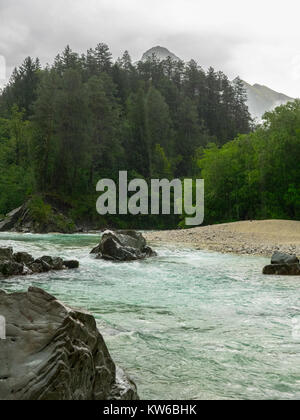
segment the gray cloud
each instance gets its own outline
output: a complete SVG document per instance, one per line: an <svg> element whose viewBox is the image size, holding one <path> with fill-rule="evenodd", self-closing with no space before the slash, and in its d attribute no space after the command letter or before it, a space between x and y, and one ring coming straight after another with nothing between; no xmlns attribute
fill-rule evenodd
<svg viewBox="0 0 300 420"><path fill-rule="evenodd" d="M205 68L211 65L233 77L239 74L244 79L252 83L261 83L292 96L300 96L300 58L298 17L300 9L299 2L292 0L285 0L284 7L280 1L256 0L249 2L215 0L210 2L197 0L68 0L0 0L0 54L6 58L8 74L28 56L39 56L43 64L51 61L68 43L76 51L83 52L101 42L107 42L115 58L121 55L125 48L129 50L134 60L139 59L144 51L156 45L163 45L185 60L193 58Z"/></svg>

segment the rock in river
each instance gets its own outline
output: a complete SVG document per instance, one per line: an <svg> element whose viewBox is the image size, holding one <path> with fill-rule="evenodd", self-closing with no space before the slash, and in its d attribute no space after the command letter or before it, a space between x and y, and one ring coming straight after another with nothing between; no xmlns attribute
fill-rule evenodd
<svg viewBox="0 0 300 420"><path fill-rule="evenodd" d="M299 264L299 260L296 255L292 255L286 254L279 252L275 252L272 257L271 262L271 264Z"/></svg>
<svg viewBox="0 0 300 420"><path fill-rule="evenodd" d="M109 353L102 336L98 330L93 316L86 312L73 309L65 305L49 294L40 289L31 287L28 292L8 294L0 289L0 314L6 318L6 340L0 340L0 400L133 400L138 398L135 385L120 368L117 368Z"/></svg>
<svg viewBox="0 0 300 420"><path fill-rule="evenodd" d="M271 261L271 265L267 265L263 270L263 274L270 275L285 275L296 276L300 275L300 267L299 260L296 255L291 255L278 252L275 252L272 257Z"/></svg>
<svg viewBox="0 0 300 420"><path fill-rule="evenodd" d="M273 264L266 266L263 270L263 274L270 275L285 275L296 276L300 275L300 264Z"/></svg>
<svg viewBox="0 0 300 420"><path fill-rule="evenodd" d="M0 247L0 277L8 277L16 275L27 275L35 273L41 273L48 272L52 270L74 269L79 267L79 262L75 260L69 261L63 261L63 259L56 257L44 256L40 258L35 259L29 254L25 252L18 252L14 254L12 247Z"/></svg>
<svg viewBox="0 0 300 420"><path fill-rule="evenodd" d="M118 262L138 260L152 257L157 255L146 243L145 239L141 233L134 231L105 231L98 246L91 251L92 254L97 254L97 258L116 261Z"/></svg>

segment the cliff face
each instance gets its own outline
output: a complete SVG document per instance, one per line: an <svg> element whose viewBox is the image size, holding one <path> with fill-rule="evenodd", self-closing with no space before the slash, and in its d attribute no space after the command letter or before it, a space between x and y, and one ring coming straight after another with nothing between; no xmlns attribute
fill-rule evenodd
<svg viewBox="0 0 300 420"><path fill-rule="evenodd" d="M10 294L0 291L0 314L6 318L6 340L0 340L0 400L134 400L138 398L135 384L131 381L121 369L116 367L109 353L103 338L97 329L95 319L88 313L72 309L60 302L56 298L37 288L30 288L27 293L16 293Z"/></svg>

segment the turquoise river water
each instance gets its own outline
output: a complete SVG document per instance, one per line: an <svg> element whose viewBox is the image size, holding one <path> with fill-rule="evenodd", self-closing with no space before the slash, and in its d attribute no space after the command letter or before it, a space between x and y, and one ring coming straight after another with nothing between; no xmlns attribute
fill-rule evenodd
<svg viewBox="0 0 300 420"><path fill-rule="evenodd" d="M269 261L265 258L224 255L179 247L163 246L156 247L159 257L140 262L117 264L96 259L88 253L99 241L99 235L39 235L2 233L0 237L0 246L11 245L17 251L27 251L36 257L48 255L79 259L81 264L79 270L59 272L0 280L0 288L9 291L24 291L31 285L44 289L69 305L89 310L96 318L99 328L105 339L114 360L127 371L137 384L140 398L148 399L300 399L300 278L268 277L261 274L263 266Z"/></svg>

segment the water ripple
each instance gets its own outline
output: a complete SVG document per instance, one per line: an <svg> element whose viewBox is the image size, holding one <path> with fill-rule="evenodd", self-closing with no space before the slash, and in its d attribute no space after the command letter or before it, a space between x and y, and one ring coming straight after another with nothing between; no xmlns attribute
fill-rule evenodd
<svg viewBox="0 0 300 420"><path fill-rule="evenodd" d="M137 383L141 397L151 399L300 399L300 278L264 277L260 272L267 261L265 258L228 255L192 250L186 248L160 247L157 258L125 264L116 264L95 259L88 252L99 240L99 235L64 235L0 234L0 245L11 245L17 250L30 252L36 257L46 254L80 259L81 265L78 270L43 274L25 278L21 277L0 281L0 287L8 291L25 290L31 285L41 287L73 306L86 309L92 312L115 360L128 371Z"/></svg>

